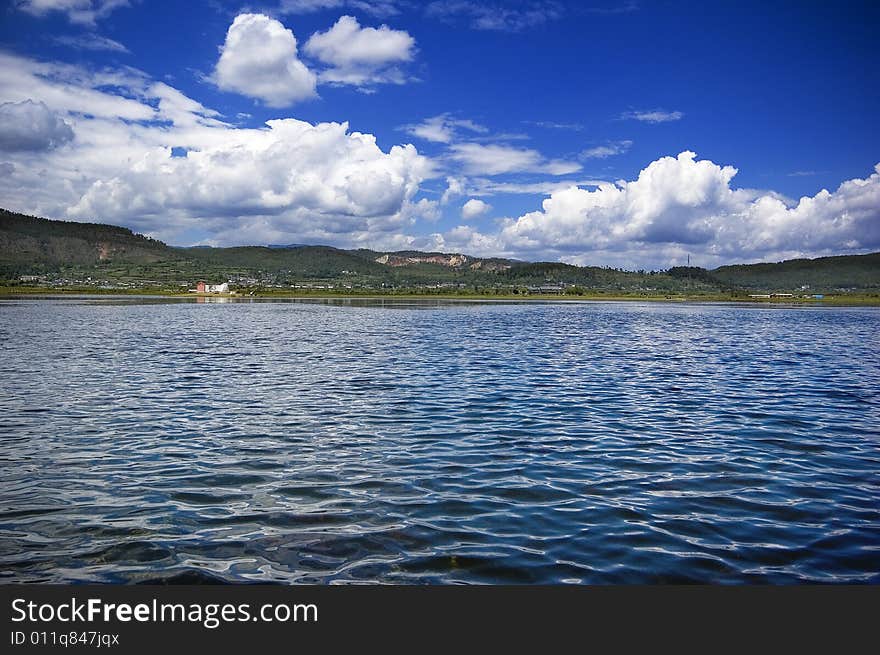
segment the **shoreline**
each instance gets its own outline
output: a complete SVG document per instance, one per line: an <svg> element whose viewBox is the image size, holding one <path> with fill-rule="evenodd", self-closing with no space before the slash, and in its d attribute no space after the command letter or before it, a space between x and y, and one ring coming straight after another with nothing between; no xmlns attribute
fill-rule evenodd
<svg viewBox="0 0 880 655"><path fill-rule="evenodd" d="M682 294L659 295L637 294L586 293L581 295L551 294L497 294L380 292L360 293L323 291L311 292L275 290L255 292L251 294L203 294L172 291L160 288L118 289L27 287L22 286L0 287L0 298L39 299L53 297L80 296L139 296L175 299L242 301L247 300L325 300L329 299L350 300L418 300L528 302L559 302L598 301L678 303L727 303L731 304L822 307L827 306L861 306L880 307L880 295L852 294L825 297L821 299L809 298L754 298L723 294L686 295Z"/></svg>

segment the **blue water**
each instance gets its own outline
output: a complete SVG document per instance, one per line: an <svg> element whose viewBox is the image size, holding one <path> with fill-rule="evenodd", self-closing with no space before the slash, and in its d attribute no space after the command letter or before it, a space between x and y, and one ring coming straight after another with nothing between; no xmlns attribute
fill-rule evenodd
<svg viewBox="0 0 880 655"><path fill-rule="evenodd" d="M880 309L629 303L268 302L201 304L141 299L0 300L0 581L59 582L224 581L437 583L880 582Z"/></svg>

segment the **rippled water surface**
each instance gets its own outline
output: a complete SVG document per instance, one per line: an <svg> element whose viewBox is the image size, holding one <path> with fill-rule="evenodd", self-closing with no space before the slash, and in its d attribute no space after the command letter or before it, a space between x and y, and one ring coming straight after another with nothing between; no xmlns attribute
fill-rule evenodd
<svg viewBox="0 0 880 655"><path fill-rule="evenodd" d="M611 303L268 302L205 304L105 298L0 302L0 581L224 581L441 583L796 582L880 582L880 313L877 309L799 308Z"/></svg>

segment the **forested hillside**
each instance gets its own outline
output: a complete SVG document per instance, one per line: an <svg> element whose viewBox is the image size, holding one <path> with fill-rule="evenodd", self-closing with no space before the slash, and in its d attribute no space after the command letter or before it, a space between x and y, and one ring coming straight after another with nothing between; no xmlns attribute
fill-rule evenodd
<svg viewBox="0 0 880 655"><path fill-rule="evenodd" d="M526 262L500 258L477 258L466 254L410 251L386 252L365 249L347 250L317 245L213 247L172 247L124 228L110 225L51 220L0 210L0 279L12 284L34 275L43 281L101 280L103 284L187 286L199 279L226 280L245 286L295 286L299 283L349 289L415 288L566 292L586 290L667 294L679 292L741 294L756 292L880 292L880 253L791 260L782 262L726 266L711 270L694 267L673 267L664 271L628 271L606 267L578 266L557 262Z"/></svg>

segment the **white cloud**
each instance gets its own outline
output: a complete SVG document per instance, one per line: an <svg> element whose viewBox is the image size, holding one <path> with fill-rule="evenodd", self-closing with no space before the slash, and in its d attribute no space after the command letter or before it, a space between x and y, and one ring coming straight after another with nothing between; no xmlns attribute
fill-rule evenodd
<svg viewBox="0 0 880 655"><path fill-rule="evenodd" d="M0 103L0 151L14 152L19 151L45 151L57 148L73 140L74 134L72 127L43 103L25 100L21 102Z"/></svg>
<svg viewBox="0 0 880 655"><path fill-rule="evenodd" d="M795 171L787 174L790 177L809 177L816 176L821 174L826 171L803 170L799 171Z"/></svg>
<svg viewBox="0 0 880 655"><path fill-rule="evenodd" d="M544 173L556 176L565 175L577 172L581 170L582 166L575 162L554 159L547 161L541 166L534 170L538 172Z"/></svg>
<svg viewBox="0 0 880 655"><path fill-rule="evenodd" d="M297 58L297 41L292 31L286 28L278 21L261 14L239 14L229 28L213 76L214 83L223 90L232 91L260 100L273 107L284 107L316 96L316 76Z"/></svg>
<svg viewBox="0 0 880 655"><path fill-rule="evenodd" d="M401 213L408 220L413 223L417 220L429 222L435 222L441 218L441 210L438 202L423 198L415 202L408 203L404 205ZM393 238L393 235L388 234L383 239Z"/></svg>
<svg viewBox="0 0 880 655"><path fill-rule="evenodd" d="M410 247L423 249L429 251L457 252L475 256L491 257L498 256L497 241L494 237L480 233L476 228L468 225L460 225L444 233L434 233L425 238L419 239L413 239Z"/></svg>
<svg viewBox="0 0 880 655"><path fill-rule="evenodd" d="M290 118L274 120L256 130L234 127L215 111L169 85L131 68L94 70L0 53L0 138L6 147L0 160L0 195L8 208L48 217L115 222L175 243L325 243L379 248L435 247L472 253L656 269L683 262L688 252L701 265L880 250L880 163L869 176L844 182L837 188L793 201L773 192L735 188L736 169L683 153L651 162L632 181L575 180L566 186L540 178L491 178L502 173L544 173L578 165L546 159L538 152L493 144L453 143L445 163L461 165L445 172L447 188L439 202L420 197L423 181L437 177L431 162L409 145L380 149L372 135L351 131L346 123L312 124ZM548 193L539 210L503 219L484 233L467 224L434 235L416 236L425 222L437 220L441 204L498 193Z"/></svg>
<svg viewBox="0 0 880 655"><path fill-rule="evenodd" d="M0 101L19 102L30 99L44 102L50 109L100 117L111 117L137 121L154 118L155 112L152 107L137 100L134 96L142 95L148 83L143 75L131 69L124 71L104 71L97 73L87 73L81 68L65 64L35 61L0 52ZM101 89L114 86L123 87L129 90L128 96L106 93Z"/></svg>
<svg viewBox="0 0 880 655"><path fill-rule="evenodd" d="M597 187L608 182L604 180L588 179L575 179L549 180L532 182L500 181L494 178L478 177L469 178L465 177L448 176L446 179L447 187L442 195L440 202L443 206L456 197L467 196L473 196L482 197L500 195L549 195L555 192L574 186L582 187L586 186Z"/></svg>
<svg viewBox="0 0 880 655"><path fill-rule="evenodd" d="M137 213L147 217L177 210L200 217L256 215L277 215L293 209L294 213L276 221L304 227L322 222L320 216L333 217L323 226L326 231L340 233L366 229L372 219L396 215L416 191L427 169L413 146L395 146L386 154L379 149L373 136L348 132L348 124L326 123L315 125L293 119L268 120L268 130L225 130L225 143L188 152L186 157L171 157L170 148L150 148L129 168L113 178L95 181L69 213L74 218L97 216L118 219Z"/></svg>
<svg viewBox="0 0 880 655"><path fill-rule="evenodd" d="M446 205L452 198L464 195L464 188L465 180L452 176L446 177L447 187L441 198L441 204Z"/></svg>
<svg viewBox="0 0 880 655"><path fill-rule="evenodd" d="M109 38L95 34L85 34L76 36L64 35L53 38L58 44L82 50L130 53L126 46L119 42Z"/></svg>
<svg viewBox="0 0 880 655"><path fill-rule="evenodd" d="M649 164L634 181L604 184L592 191L576 187L557 191L544 201L541 209L504 222L499 232L493 236L496 252L524 256L551 256L581 263L666 267L689 252L696 254L704 266L746 260L779 259L880 248L880 163L869 178L846 181L834 193L824 190L793 203L774 193L732 188L731 183L738 169L699 159L691 152L684 152L676 157L663 157Z"/></svg>
<svg viewBox="0 0 880 655"><path fill-rule="evenodd" d="M472 0L435 0L426 5L425 12L428 17L449 21L460 19L466 20L471 28L477 30L518 32L562 17L563 11L561 3L550 0L520 2L513 6L509 3L499 3L476 2Z"/></svg>
<svg viewBox="0 0 880 655"><path fill-rule="evenodd" d="M432 142L447 143L451 142L454 136L454 131L447 123L444 116L439 116L427 119L419 124L412 124L403 126L403 129L413 136Z"/></svg>
<svg viewBox="0 0 880 655"><path fill-rule="evenodd" d="M528 170L532 170L538 167L542 159L540 153L531 149L520 149L507 146L488 144L463 143L452 145L452 158L461 163L468 174L494 175Z"/></svg>
<svg viewBox="0 0 880 655"><path fill-rule="evenodd" d="M305 14L325 10L348 7L379 16L392 16L400 13L399 2L395 0L282 0L279 11L286 14Z"/></svg>
<svg viewBox="0 0 880 655"><path fill-rule="evenodd" d="M16 5L19 9L37 17L41 17L53 12L59 12L65 14L70 22L85 25L94 25L97 19L104 18L117 8L128 6L130 0L17 0Z"/></svg>
<svg viewBox="0 0 880 655"><path fill-rule="evenodd" d="M487 133L489 129L469 119L455 119L450 122L455 127L462 128L476 133L483 134Z"/></svg>
<svg viewBox="0 0 880 655"><path fill-rule="evenodd" d="M349 16L342 16L328 31L313 34L306 45L305 50L325 63L341 67L364 65L372 66L411 60L415 41L406 31L394 30L385 25L376 28L360 26L356 18Z"/></svg>
<svg viewBox="0 0 880 655"><path fill-rule="evenodd" d="M0 102L19 102L17 95L26 92L73 126L77 138L65 148L3 153L12 179L0 178L0 195L8 207L36 215L117 223L178 244L198 240L217 244L297 242L376 246L397 238L418 222L437 219L438 204L417 196L422 180L434 175L431 165L411 144L380 150L373 135L350 131L346 123L309 123L289 118L270 121L260 129L237 128L220 120L218 114L177 90L129 68L124 73L94 72L69 66L45 64L5 54L0 59ZM100 113L80 111L84 107L93 107Z"/></svg>
<svg viewBox="0 0 880 655"><path fill-rule="evenodd" d="M581 131L584 129L584 125L579 123L565 123L550 121L522 121L526 124L545 129L553 129L575 131Z"/></svg>
<svg viewBox="0 0 880 655"><path fill-rule="evenodd" d="M581 7L582 12L604 15L613 15L633 12L639 10L639 2L636 0L626 0L623 2L612 2L603 6Z"/></svg>
<svg viewBox="0 0 880 655"><path fill-rule="evenodd" d="M574 186L591 186L595 187L606 183L606 181L590 179L580 180L564 180L533 182L500 182L486 178L476 178L468 188L468 192L475 195L521 194L530 195L545 195Z"/></svg>
<svg viewBox="0 0 880 655"><path fill-rule="evenodd" d="M158 101L156 115L158 120L168 121L177 126L192 126L201 125L219 127L226 127L225 123L219 121L219 112L205 107L176 89L162 82L157 82L150 85L144 92L147 97Z"/></svg>
<svg viewBox="0 0 880 655"><path fill-rule="evenodd" d="M470 198L462 207L461 213L462 219L469 220L485 214L491 210L491 205L479 199Z"/></svg>
<svg viewBox="0 0 880 655"><path fill-rule="evenodd" d="M526 141L531 139L531 137L525 133L501 132L502 133L486 134L476 136L472 136L468 139L474 142L500 142L504 143L514 141Z"/></svg>
<svg viewBox="0 0 880 655"><path fill-rule="evenodd" d="M593 158L602 159L621 154L627 152L632 145L632 140L623 140L621 141L611 142L605 145L593 147L585 150L580 153L580 157L584 159L591 159Z"/></svg>
<svg viewBox="0 0 880 655"><path fill-rule="evenodd" d="M459 128L478 134L484 134L488 132L487 128L468 119L456 119L451 114L445 113L426 119L421 123L405 125L399 128L414 136L430 142L449 143L459 134Z"/></svg>
<svg viewBox="0 0 880 655"><path fill-rule="evenodd" d="M403 84L407 76L397 67L413 59L416 40L405 31L392 29L385 24L377 28L360 26L356 18L343 15L329 30L313 34L304 46L304 52L331 67L321 73L321 81L329 83L363 86L381 83Z"/></svg>
<svg viewBox="0 0 880 655"><path fill-rule="evenodd" d="M619 118L622 120L635 120L654 124L659 123L677 121L684 117L684 113L680 111L668 111L661 109L650 110L630 111L622 113Z"/></svg>
<svg viewBox="0 0 880 655"><path fill-rule="evenodd" d="M282 0L279 9L280 13L301 14L305 14L330 9L335 9L341 7L345 4L345 0Z"/></svg>
<svg viewBox="0 0 880 655"><path fill-rule="evenodd" d="M451 145L451 158L461 164L467 174L490 176L515 172L539 172L554 175L563 175L579 171L581 167L578 163L558 160L547 160L536 150L497 144L460 143Z"/></svg>

